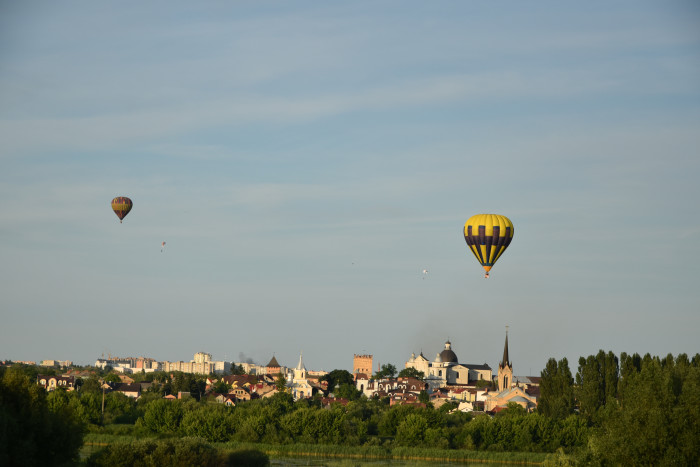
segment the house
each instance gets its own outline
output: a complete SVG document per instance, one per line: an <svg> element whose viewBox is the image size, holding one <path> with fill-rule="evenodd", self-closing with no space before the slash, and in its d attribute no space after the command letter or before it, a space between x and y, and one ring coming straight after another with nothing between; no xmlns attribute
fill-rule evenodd
<svg viewBox="0 0 700 467"><path fill-rule="evenodd" d="M338 403L344 406L348 405L349 401L348 399L331 397L322 397L321 399L321 403L322 407L326 408L330 408L333 404Z"/></svg>
<svg viewBox="0 0 700 467"><path fill-rule="evenodd" d="M247 375L228 375L223 377L222 380L233 387L249 387L256 384L258 380L257 376L251 375L245 374Z"/></svg>
<svg viewBox="0 0 700 467"><path fill-rule="evenodd" d="M61 388L66 390L71 391L75 390L75 376L57 376L37 375L37 383L41 386L48 391L52 391Z"/></svg>
<svg viewBox="0 0 700 467"><path fill-rule="evenodd" d="M274 384L267 384L264 382L259 382L252 386L251 391L251 398L265 398L270 396L276 392L276 388Z"/></svg>
<svg viewBox="0 0 700 467"><path fill-rule="evenodd" d="M225 405L231 407L236 405L236 397L232 394L218 394L215 398L216 401Z"/></svg>
<svg viewBox="0 0 700 467"><path fill-rule="evenodd" d="M113 391L120 392L125 395L132 398L137 399L141 394L141 384L137 383L118 383L113 386Z"/></svg>
<svg viewBox="0 0 700 467"><path fill-rule="evenodd" d="M251 400L251 394L247 388L235 387L230 390L228 394L233 397L237 401L244 401Z"/></svg>

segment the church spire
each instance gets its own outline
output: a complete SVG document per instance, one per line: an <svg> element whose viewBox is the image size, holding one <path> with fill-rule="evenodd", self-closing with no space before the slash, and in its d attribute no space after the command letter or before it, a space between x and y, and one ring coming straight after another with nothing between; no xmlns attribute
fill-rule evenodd
<svg viewBox="0 0 700 467"><path fill-rule="evenodd" d="M502 362L501 360L499 367L507 367L505 366L511 367L512 365L509 359L508 338L508 326L506 326L506 333L504 350Z"/></svg>
<svg viewBox="0 0 700 467"><path fill-rule="evenodd" d="M511 388L513 380L513 367L509 357L508 338L508 326L506 326L506 334L503 357L502 361L499 363L498 374L498 389L500 392L508 390Z"/></svg>

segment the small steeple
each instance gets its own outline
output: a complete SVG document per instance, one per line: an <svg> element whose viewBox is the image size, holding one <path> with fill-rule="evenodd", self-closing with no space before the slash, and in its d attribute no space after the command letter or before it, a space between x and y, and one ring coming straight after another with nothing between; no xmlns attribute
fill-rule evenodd
<svg viewBox="0 0 700 467"><path fill-rule="evenodd" d="M302 355L303 357L303 351L300 352L300 357L299 362L296 369L299 370L305 370L305 368L303 364Z"/></svg>

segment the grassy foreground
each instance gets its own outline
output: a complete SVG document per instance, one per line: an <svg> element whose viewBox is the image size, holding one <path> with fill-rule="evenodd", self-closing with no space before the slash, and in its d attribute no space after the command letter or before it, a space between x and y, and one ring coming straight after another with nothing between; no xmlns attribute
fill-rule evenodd
<svg viewBox="0 0 700 467"><path fill-rule="evenodd" d="M403 447L364 446L350 446L307 444L292 444L278 445L254 443L226 442L224 443L209 443L218 450L224 451L255 450L263 452L271 458L297 457L336 458L376 460L394 460L436 462L477 463L494 463L520 465L542 465L547 457L547 453L505 452L453 450ZM86 457L107 445L118 443L126 443L141 439L134 436L90 433L85 436L83 452Z"/></svg>

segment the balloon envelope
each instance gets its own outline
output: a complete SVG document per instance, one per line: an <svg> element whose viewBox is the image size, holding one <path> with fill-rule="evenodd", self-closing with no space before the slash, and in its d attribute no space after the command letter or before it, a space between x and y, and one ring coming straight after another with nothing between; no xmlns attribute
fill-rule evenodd
<svg viewBox="0 0 700 467"><path fill-rule="evenodd" d="M514 235L514 228L512 223L506 216L495 214L478 214L469 218L464 226L464 235L466 243L487 274L509 245Z"/></svg>
<svg viewBox="0 0 700 467"><path fill-rule="evenodd" d="M124 217L129 213L132 208L133 202L127 197L115 197L112 201L111 205L113 210L120 220L120 224Z"/></svg>

